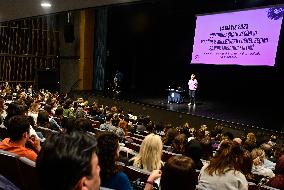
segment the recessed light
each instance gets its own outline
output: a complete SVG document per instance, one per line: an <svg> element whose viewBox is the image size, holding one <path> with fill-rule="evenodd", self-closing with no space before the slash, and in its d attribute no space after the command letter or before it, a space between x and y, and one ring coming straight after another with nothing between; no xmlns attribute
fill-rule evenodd
<svg viewBox="0 0 284 190"><path fill-rule="evenodd" d="M43 2L42 4L41 2L41 6L45 8L51 7L51 4L47 2Z"/></svg>

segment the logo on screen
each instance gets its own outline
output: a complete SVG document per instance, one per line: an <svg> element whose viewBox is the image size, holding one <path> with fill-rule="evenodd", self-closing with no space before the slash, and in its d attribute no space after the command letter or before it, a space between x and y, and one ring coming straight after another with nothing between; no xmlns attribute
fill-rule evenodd
<svg viewBox="0 0 284 190"><path fill-rule="evenodd" d="M269 19L273 20L277 20L283 17L284 12L284 8L280 7L282 8L271 8L268 10L268 14L267 15Z"/></svg>

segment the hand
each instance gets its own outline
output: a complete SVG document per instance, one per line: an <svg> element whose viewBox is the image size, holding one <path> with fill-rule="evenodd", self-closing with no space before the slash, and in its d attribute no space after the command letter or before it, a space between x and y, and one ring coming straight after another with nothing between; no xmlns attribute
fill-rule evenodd
<svg viewBox="0 0 284 190"><path fill-rule="evenodd" d="M149 177L148 178L147 182L148 181L153 181L161 177L162 173L162 171L160 170L153 170Z"/></svg>
<svg viewBox="0 0 284 190"><path fill-rule="evenodd" d="M34 136L36 135L31 135L28 141L33 148L37 151L37 154L39 152L41 148L40 141L39 139Z"/></svg>

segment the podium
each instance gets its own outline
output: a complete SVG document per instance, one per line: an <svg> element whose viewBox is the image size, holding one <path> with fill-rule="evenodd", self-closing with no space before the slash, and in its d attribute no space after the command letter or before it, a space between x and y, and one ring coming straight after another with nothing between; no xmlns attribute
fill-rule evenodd
<svg viewBox="0 0 284 190"><path fill-rule="evenodd" d="M174 89L170 88L172 89L166 89L167 93L168 91L167 98L167 102L170 103L181 103L183 102L183 98L182 94L184 91L180 89Z"/></svg>

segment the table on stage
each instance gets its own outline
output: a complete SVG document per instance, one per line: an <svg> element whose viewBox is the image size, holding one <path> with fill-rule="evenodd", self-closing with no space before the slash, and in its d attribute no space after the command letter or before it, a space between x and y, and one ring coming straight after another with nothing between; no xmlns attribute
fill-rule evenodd
<svg viewBox="0 0 284 190"><path fill-rule="evenodd" d="M180 89L176 89L170 88L165 90L168 92L167 97L167 102L170 103L181 103L183 102L183 98L182 94L184 91Z"/></svg>

